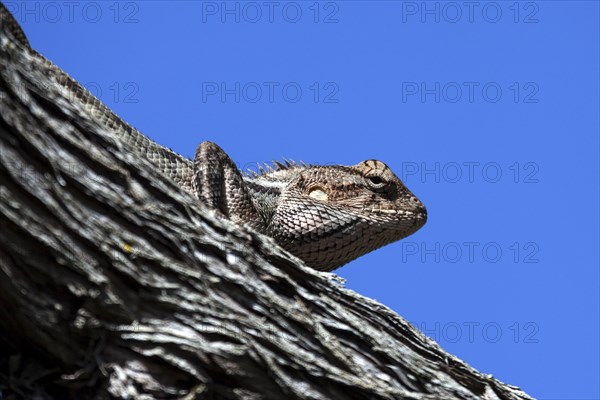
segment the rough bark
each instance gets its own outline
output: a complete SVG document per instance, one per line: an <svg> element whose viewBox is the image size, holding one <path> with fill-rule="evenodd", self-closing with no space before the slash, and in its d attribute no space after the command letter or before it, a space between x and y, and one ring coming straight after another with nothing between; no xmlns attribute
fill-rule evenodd
<svg viewBox="0 0 600 400"><path fill-rule="evenodd" d="M478 372L451 355L385 306L346 289L330 274L313 271L265 237L220 219L112 136L110 130L87 114L76 100L67 98L49 78L47 68L0 29L0 129L1 151L0 174L0 398L57 399L167 399L531 399L521 391Z"/></svg>

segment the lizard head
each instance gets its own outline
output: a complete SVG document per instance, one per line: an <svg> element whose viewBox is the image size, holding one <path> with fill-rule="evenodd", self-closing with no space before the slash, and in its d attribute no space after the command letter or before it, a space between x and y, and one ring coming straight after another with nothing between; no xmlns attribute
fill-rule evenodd
<svg viewBox="0 0 600 400"><path fill-rule="evenodd" d="M280 186L280 193L269 224L270 235L283 247L315 269L329 271L341 266L352 260L378 248L401 239L413 233L425 224L427 217L426 208L384 163L376 160L367 160L353 166L322 166L294 167L265 174L264 178L278 181L277 175L287 175L286 184Z"/></svg>

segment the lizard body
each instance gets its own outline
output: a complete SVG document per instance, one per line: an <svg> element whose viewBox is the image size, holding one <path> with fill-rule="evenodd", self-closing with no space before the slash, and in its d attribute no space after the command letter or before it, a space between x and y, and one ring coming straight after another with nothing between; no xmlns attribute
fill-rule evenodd
<svg viewBox="0 0 600 400"><path fill-rule="evenodd" d="M190 160L165 147L154 142L121 119L75 80L32 48L19 25L1 2L0 21L8 26L14 39L28 50L32 56L38 58L48 65L58 85L74 97L99 121L111 129L120 140L156 165L163 173L201 201L236 223L244 224L261 233L270 236L281 246L315 269L326 271L333 270L362 255L414 233L426 222L427 215L425 207L384 163L376 160L367 160L352 166L324 166L274 162L257 173L242 175L228 155L217 145L211 142L203 142L197 149L194 160Z"/></svg>

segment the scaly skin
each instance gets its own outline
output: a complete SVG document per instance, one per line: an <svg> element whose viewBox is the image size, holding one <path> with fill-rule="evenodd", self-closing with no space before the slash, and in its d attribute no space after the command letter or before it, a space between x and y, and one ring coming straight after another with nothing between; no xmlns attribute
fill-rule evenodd
<svg viewBox="0 0 600 400"><path fill-rule="evenodd" d="M67 91L67 95L76 100L99 121L111 129L123 143L155 164L161 172L223 216L273 238L277 243L315 269L329 271L337 268L362 255L412 234L425 224L427 216L425 207L384 163L376 160L367 160L353 166L323 166L273 162L273 167L267 166L258 173L243 176L226 153L214 143L204 142L198 148L192 161L152 141L120 118L76 81L33 49L20 27L1 2L0 17L2 24L6 23L15 40L30 51L31 55L44 61L51 69L58 85Z"/></svg>

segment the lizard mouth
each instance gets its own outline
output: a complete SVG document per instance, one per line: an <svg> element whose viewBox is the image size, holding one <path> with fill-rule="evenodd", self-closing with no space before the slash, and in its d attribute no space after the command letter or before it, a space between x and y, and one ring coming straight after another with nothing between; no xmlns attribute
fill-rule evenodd
<svg viewBox="0 0 600 400"><path fill-rule="evenodd" d="M414 220L409 232L408 231L407 236L412 234L419 230L420 228L424 226L427 220L427 212L425 208L426 207L419 207L419 208L414 214L415 219Z"/></svg>
<svg viewBox="0 0 600 400"><path fill-rule="evenodd" d="M401 225L400 230L406 230L406 236L407 236L415 232L425 225L428 217L426 208L422 204L410 210L398 210L397 213L398 218L402 221Z"/></svg>
<svg viewBox="0 0 600 400"><path fill-rule="evenodd" d="M409 210L403 209L385 209L373 210L371 211L379 214L392 215L396 215L400 217L421 220L427 220L427 209L423 206L419 206Z"/></svg>
<svg viewBox="0 0 600 400"><path fill-rule="evenodd" d="M397 231L403 238L414 233L424 226L427 220L427 212L424 206L419 206L408 210L404 209L388 209L373 211L373 217L376 218L389 229ZM376 217L377 213L380 217Z"/></svg>

